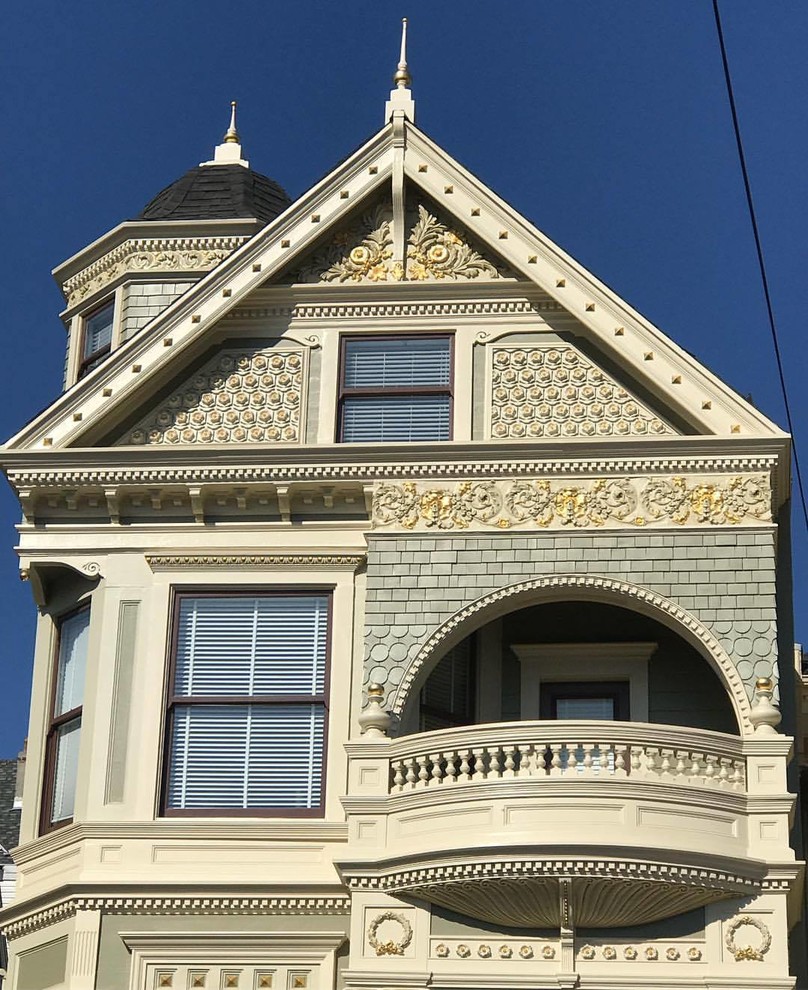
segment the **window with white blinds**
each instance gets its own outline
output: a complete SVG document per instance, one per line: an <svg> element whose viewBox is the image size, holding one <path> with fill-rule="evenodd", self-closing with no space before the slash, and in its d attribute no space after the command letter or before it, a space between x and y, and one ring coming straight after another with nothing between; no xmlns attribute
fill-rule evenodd
<svg viewBox="0 0 808 990"><path fill-rule="evenodd" d="M83 350L79 371L79 377L83 376L99 364L104 357L109 353L112 341L114 322L114 299L84 317L84 327Z"/></svg>
<svg viewBox="0 0 808 990"><path fill-rule="evenodd" d="M317 813L322 806L326 711L327 654L330 598L325 594L278 594L178 595L174 635L174 655L168 724L166 811L294 814Z"/></svg>
<svg viewBox="0 0 808 990"><path fill-rule="evenodd" d="M71 822L74 812L79 760L79 748L89 630L90 608L85 607L58 620L58 642L50 723L46 743L45 788L43 799L41 827L43 831Z"/></svg>
<svg viewBox="0 0 808 990"><path fill-rule="evenodd" d="M357 337L344 339L340 388L340 440L344 442L410 442L451 439L451 420L452 338L448 336L413 336L409 337Z"/></svg>

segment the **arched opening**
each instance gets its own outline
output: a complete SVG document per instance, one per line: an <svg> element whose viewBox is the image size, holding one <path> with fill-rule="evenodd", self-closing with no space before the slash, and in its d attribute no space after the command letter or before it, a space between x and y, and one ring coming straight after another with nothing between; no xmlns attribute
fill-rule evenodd
<svg viewBox="0 0 808 990"><path fill-rule="evenodd" d="M564 719L626 721L671 725L738 734L739 722L728 688L699 650L672 628L650 615L611 603L589 600L554 600L527 605L490 619L430 661L427 670L422 671L401 712L401 735L455 726L525 720Z"/></svg>

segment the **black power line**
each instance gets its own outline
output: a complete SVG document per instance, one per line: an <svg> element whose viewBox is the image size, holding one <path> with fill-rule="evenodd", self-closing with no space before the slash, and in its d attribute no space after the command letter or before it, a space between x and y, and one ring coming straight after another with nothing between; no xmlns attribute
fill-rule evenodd
<svg viewBox="0 0 808 990"><path fill-rule="evenodd" d="M791 434L793 455L799 494L805 522L808 529L808 509L798 455L796 437L786 383L777 330L762 247L742 140L719 9L718 0L712 0L713 7L728 97L748 208L754 239L771 334L789 433Z"/></svg>

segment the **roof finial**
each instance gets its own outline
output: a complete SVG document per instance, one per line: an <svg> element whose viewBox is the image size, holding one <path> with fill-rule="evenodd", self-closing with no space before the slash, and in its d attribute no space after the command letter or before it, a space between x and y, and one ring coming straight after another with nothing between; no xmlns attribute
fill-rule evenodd
<svg viewBox="0 0 808 990"><path fill-rule="evenodd" d="M248 168L250 163L242 158L242 148L236 125L236 111L237 105L236 101L231 101L231 110L229 126L223 138L222 143L216 146L213 160L200 163L200 165L240 165Z"/></svg>
<svg viewBox="0 0 808 990"><path fill-rule="evenodd" d="M396 87L391 93L385 108L385 122L389 122L393 114L397 112L411 122L415 121L415 103L412 97L409 87L412 81L407 62L406 50L408 19L402 17L402 27L400 57L393 81Z"/></svg>
<svg viewBox="0 0 808 990"><path fill-rule="evenodd" d="M406 55L407 30L408 20L405 16L402 20L402 28L400 58L393 80L398 88L406 88L411 84L412 80L408 69Z"/></svg>
<svg viewBox="0 0 808 990"><path fill-rule="evenodd" d="M236 144L240 143L238 133L236 127L236 115L237 101L231 101L231 114L229 127L224 136L224 143L232 143Z"/></svg>

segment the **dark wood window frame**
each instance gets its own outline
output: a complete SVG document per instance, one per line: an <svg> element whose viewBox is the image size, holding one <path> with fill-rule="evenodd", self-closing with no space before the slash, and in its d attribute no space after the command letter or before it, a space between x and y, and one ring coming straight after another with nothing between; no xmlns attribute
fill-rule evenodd
<svg viewBox="0 0 808 990"><path fill-rule="evenodd" d="M543 681L540 688L540 719L545 720L556 720L556 704L558 700L586 698L611 698L614 702L615 721L630 721L630 682L626 680L614 681L567 681L563 682Z"/></svg>
<svg viewBox="0 0 808 990"><path fill-rule="evenodd" d="M423 442L446 442L453 439L455 364L455 334L451 332L432 332L434 333L343 334L340 343L340 353L338 377L337 442L342 443L359 442L344 440L343 408L345 399L355 397L376 398L396 395L406 397L411 396L445 394L449 396L449 433L446 439ZM414 386L357 388L344 386L347 343L358 340L414 340L416 339L445 339L449 341L449 383L444 386ZM395 441L404 443L418 441Z"/></svg>
<svg viewBox="0 0 808 990"><path fill-rule="evenodd" d="M80 360L76 379L81 379L92 370L102 360L110 353L114 331L115 297L113 294L82 317ZM86 354L88 321L107 308L111 309L113 322L110 342L90 354Z"/></svg>
<svg viewBox="0 0 808 990"><path fill-rule="evenodd" d="M172 589L171 620L165 696L162 770L160 776L160 814L165 817L320 818L324 816L326 795L331 662L333 619L333 586L298 587L212 587ZM321 705L323 709L323 743L320 803L312 808L217 808L172 808L168 806L171 743L173 730L173 710L180 705L240 705L257 704L277 705L304 704ZM261 597L295 597L322 596L328 598L325 651L324 686L322 695L222 696L187 696L174 694L181 600L188 598Z"/></svg>
<svg viewBox="0 0 808 990"><path fill-rule="evenodd" d="M73 817L53 821L53 803L56 780L56 764L61 728L73 722L77 722L80 729L83 712L83 698L82 704L57 716L55 711L61 667L62 628L64 623L75 616L85 612L89 615L91 603L88 601L55 618L57 633L51 668L51 679L48 728L46 733L43 784L40 814L40 834L45 834L73 823Z"/></svg>

